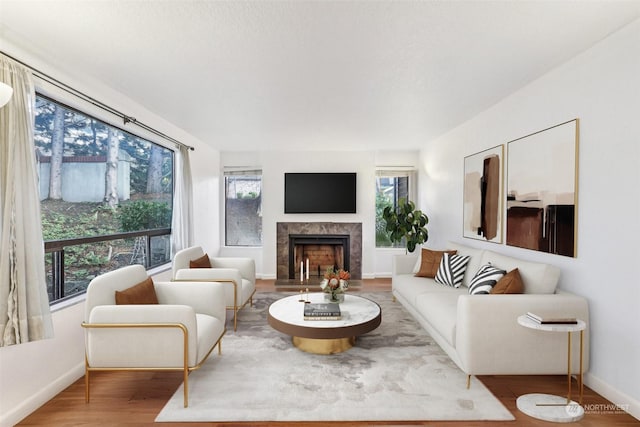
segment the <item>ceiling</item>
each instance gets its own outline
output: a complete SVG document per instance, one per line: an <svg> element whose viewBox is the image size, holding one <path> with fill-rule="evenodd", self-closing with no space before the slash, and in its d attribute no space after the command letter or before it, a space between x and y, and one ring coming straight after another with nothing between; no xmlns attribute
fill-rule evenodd
<svg viewBox="0 0 640 427"><path fill-rule="evenodd" d="M601 40L640 16L640 1L345 1L47 0L0 0L0 37L74 75L98 79L206 143L220 150L359 150L416 149L462 123Z"/></svg>

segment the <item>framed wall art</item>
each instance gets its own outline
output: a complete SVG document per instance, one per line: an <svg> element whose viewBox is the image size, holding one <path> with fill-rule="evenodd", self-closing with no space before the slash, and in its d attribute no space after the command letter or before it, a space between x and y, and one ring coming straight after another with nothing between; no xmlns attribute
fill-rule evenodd
<svg viewBox="0 0 640 427"><path fill-rule="evenodd" d="M503 168L504 146L500 145L469 156L464 158L464 189L463 236L465 237L498 243L502 243L503 229L502 215L503 211Z"/></svg>
<svg viewBox="0 0 640 427"><path fill-rule="evenodd" d="M506 239L508 245L561 255L575 257L577 244L577 196L579 120L575 119L514 140L507 143L508 151L508 159Z"/></svg>

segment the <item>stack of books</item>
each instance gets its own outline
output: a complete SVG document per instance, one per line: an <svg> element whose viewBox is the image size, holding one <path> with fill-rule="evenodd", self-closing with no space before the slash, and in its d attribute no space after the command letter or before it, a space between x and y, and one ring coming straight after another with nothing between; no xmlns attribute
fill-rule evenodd
<svg viewBox="0 0 640 427"><path fill-rule="evenodd" d="M575 317L550 314L537 313L527 312L527 317L531 320L539 324L577 324L577 320Z"/></svg>
<svg viewBox="0 0 640 427"><path fill-rule="evenodd" d="M341 320L341 314L340 307L338 303L309 303L304 305L304 320Z"/></svg>

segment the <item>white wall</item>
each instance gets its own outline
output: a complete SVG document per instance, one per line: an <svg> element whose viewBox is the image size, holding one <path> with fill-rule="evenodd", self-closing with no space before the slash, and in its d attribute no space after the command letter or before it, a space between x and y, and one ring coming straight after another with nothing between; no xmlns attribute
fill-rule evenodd
<svg viewBox="0 0 640 427"><path fill-rule="evenodd" d="M221 166L248 166L262 169L262 187L263 243L262 248L221 248L222 255L250 256L255 257L258 275L263 278L275 278L277 273L276 256L276 222L361 222L363 238L362 270L363 278L371 278L377 276L379 261L383 266L382 275L390 273L391 251L377 252L375 248L375 175L376 167L385 166L417 166L418 151L383 151L343 151L339 152L302 151L298 152L222 152L221 157ZM284 172L357 172L357 214L284 214ZM224 228L223 217L219 227Z"/></svg>
<svg viewBox="0 0 640 427"><path fill-rule="evenodd" d="M450 239L516 256L557 265L562 271L560 287L585 297L589 300L591 327L590 371L586 378L587 384L615 403L625 405L636 418L640 418L640 290L636 263L639 255L637 239L640 235L640 147L638 125L640 110L640 20L635 22L464 124L425 147L421 154L424 173L422 181L427 190L421 193L420 205L430 212L431 246L443 248ZM580 119L578 236L577 259L570 258L462 238L463 157L576 117Z"/></svg>
<svg viewBox="0 0 640 427"><path fill-rule="evenodd" d="M84 336L80 325L83 319L84 302L75 304L52 313L55 338L20 345L0 348L0 426L10 426L16 423L84 375ZM217 252L220 238L217 223L219 208L218 186L219 178L219 153L200 141L145 109L122 94L84 76L76 76L53 66L55 59L36 55L0 38L0 50L123 112L156 129L194 147L196 151L191 153L194 189L196 193L194 223L198 244ZM52 97L115 125L122 126L122 122L114 117L109 117L102 111L50 86L37 86ZM171 148L173 144L133 127L128 130Z"/></svg>

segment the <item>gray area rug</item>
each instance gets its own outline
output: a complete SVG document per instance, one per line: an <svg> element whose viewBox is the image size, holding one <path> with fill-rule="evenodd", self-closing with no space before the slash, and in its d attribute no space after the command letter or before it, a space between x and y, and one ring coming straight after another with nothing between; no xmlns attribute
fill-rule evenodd
<svg viewBox="0 0 640 427"><path fill-rule="evenodd" d="M382 323L378 329L358 338L355 346L346 352L333 355L316 355L303 352L292 346L290 337L274 330L267 324L266 313L271 302L291 293L257 293L254 299L255 306L240 311L237 331L230 325L222 343L222 355L212 354L206 363L189 376L189 408L183 408L183 385L179 388L157 417L157 422L276 421L380 421L453 420L514 420L513 416L477 379L473 378L470 389L466 389L466 377L423 329L399 303L393 302L389 292L357 293L377 302L382 307Z"/></svg>

